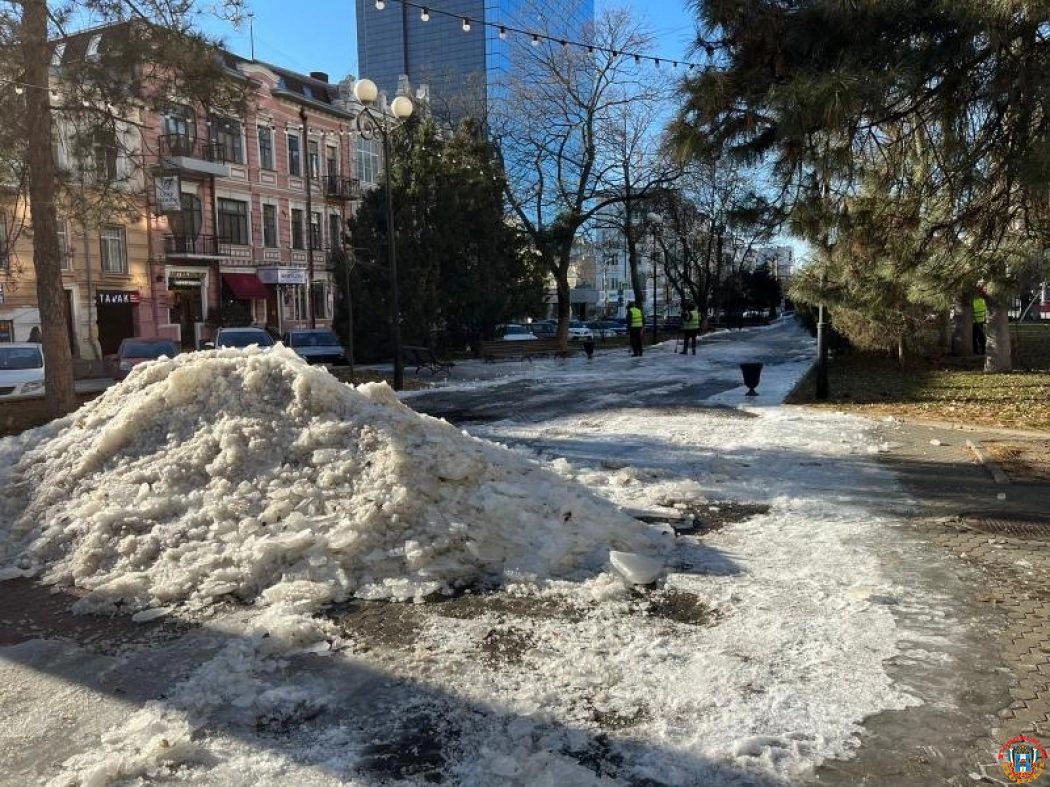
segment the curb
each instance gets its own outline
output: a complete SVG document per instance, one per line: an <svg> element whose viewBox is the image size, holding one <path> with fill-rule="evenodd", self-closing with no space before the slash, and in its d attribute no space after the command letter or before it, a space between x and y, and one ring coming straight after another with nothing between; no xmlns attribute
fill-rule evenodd
<svg viewBox="0 0 1050 787"><path fill-rule="evenodd" d="M967 447L974 453L979 463L988 469L994 480L998 484L1010 484L1011 482L1009 478L1001 468L989 457L984 448L980 444L968 439L966 442Z"/></svg>
<svg viewBox="0 0 1050 787"><path fill-rule="evenodd" d="M888 417L899 423L932 428L938 428L952 431L973 432L1031 438L1036 439L1050 439L1050 431L1031 429L1023 429L1004 427L985 426L974 424L932 419L926 419L897 415ZM874 416L865 416L870 418Z"/></svg>

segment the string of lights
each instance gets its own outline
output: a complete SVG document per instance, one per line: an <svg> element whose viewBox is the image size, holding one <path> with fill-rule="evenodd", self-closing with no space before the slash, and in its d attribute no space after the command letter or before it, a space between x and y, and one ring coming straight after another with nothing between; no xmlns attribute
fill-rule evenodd
<svg viewBox="0 0 1050 787"><path fill-rule="evenodd" d="M470 32L473 25L497 29L500 39L506 40L510 33L526 37L534 48L544 41L559 44L563 47L574 47L585 50L591 54L598 51L617 57L633 58L637 64L643 61L651 62L658 68L663 64L669 64L674 70L680 65L688 70L703 68L702 64L685 60L658 57L646 53L618 50L523 29L499 22L490 22L456 14L416 3L409 0L388 0L418 11L420 22L429 22L433 14L461 20L461 27L464 32ZM713 57L715 49L711 43L705 42L702 46L709 59ZM375 8L380 11L384 10L387 0L375 0Z"/></svg>

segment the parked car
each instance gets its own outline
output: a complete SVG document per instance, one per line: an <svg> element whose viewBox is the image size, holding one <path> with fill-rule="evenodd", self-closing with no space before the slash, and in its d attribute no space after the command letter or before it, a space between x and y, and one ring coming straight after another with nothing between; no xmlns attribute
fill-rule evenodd
<svg viewBox="0 0 1050 787"><path fill-rule="evenodd" d="M576 320L571 320L569 327L568 340L574 340L593 339L593 334L590 328L583 322Z"/></svg>
<svg viewBox="0 0 1050 787"><path fill-rule="evenodd" d="M227 347L244 348L254 345L264 348L272 347L275 343L273 338L265 329L252 327L222 327L217 331L214 341L205 343L204 348L214 348Z"/></svg>
<svg viewBox="0 0 1050 787"><path fill-rule="evenodd" d="M16 399L43 396L45 391L44 384L45 366L41 343L0 343L0 400Z"/></svg>
<svg viewBox="0 0 1050 787"><path fill-rule="evenodd" d="M627 329L626 324L610 320L594 320L587 324L593 335L603 338L627 334Z"/></svg>
<svg viewBox="0 0 1050 787"><path fill-rule="evenodd" d="M171 358L176 356L179 351L178 345L170 339L141 337L133 337L122 340L116 353L109 357L111 375L118 380L124 379L136 365L165 356Z"/></svg>
<svg viewBox="0 0 1050 787"><path fill-rule="evenodd" d="M505 341L523 341L536 340L538 337L524 326L519 324L509 324L502 327L498 332L499 338Z"/></svg>
<svg viewBox="0 0 1050 787"><path fill-rule="evenodd" d="M346 351L333 331L326 328L296 329L286 332L282 338L282 342L310 364L349 365L349 359Z"/></svg>
<svg viewBox="0 0 1050 787"><path fill-rule="evenodd" d="M557 330L558 326L557 321L547 320L530 323L527 327L530 331L539 338L554 338L557 334Z"/></svg>

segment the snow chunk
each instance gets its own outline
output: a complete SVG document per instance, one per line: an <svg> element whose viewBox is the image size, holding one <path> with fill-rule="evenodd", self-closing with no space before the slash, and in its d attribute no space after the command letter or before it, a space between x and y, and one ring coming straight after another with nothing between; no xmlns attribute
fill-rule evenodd
<svg viewBox="0 0 1050 787"><path fill-rule="evenodd" d="M630 583L643 585L652 583L658 578L663 569L663 562L646 556L617 551L611 551L609 555L611 565Z"/></svg>

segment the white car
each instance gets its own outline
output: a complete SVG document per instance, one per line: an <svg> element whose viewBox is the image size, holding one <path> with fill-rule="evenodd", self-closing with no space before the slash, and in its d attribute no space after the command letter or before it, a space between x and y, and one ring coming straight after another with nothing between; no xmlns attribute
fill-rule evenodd
<svg viewBox="0 0 1050 787"><path fill-rule="evenodd" d="M37 343L0 343L0 400L6 400L33 397L40 397L44 395L45 364L41 345Z"/></svg>
<svg viewBox="0 0 1050 787"><path fill-rule="evenodd" d="M524 326L519 324L508 324L502 328L500 338L505 341L528 341L538 339L535 335Z"/></svg>
<svg viewBox="0 0 1050 787"><path fill-rule="evenodd" d="M574 320L570 322L568 337L569 341L576 340L593 339L593 333L590 327L579 321Z"/></svg>

